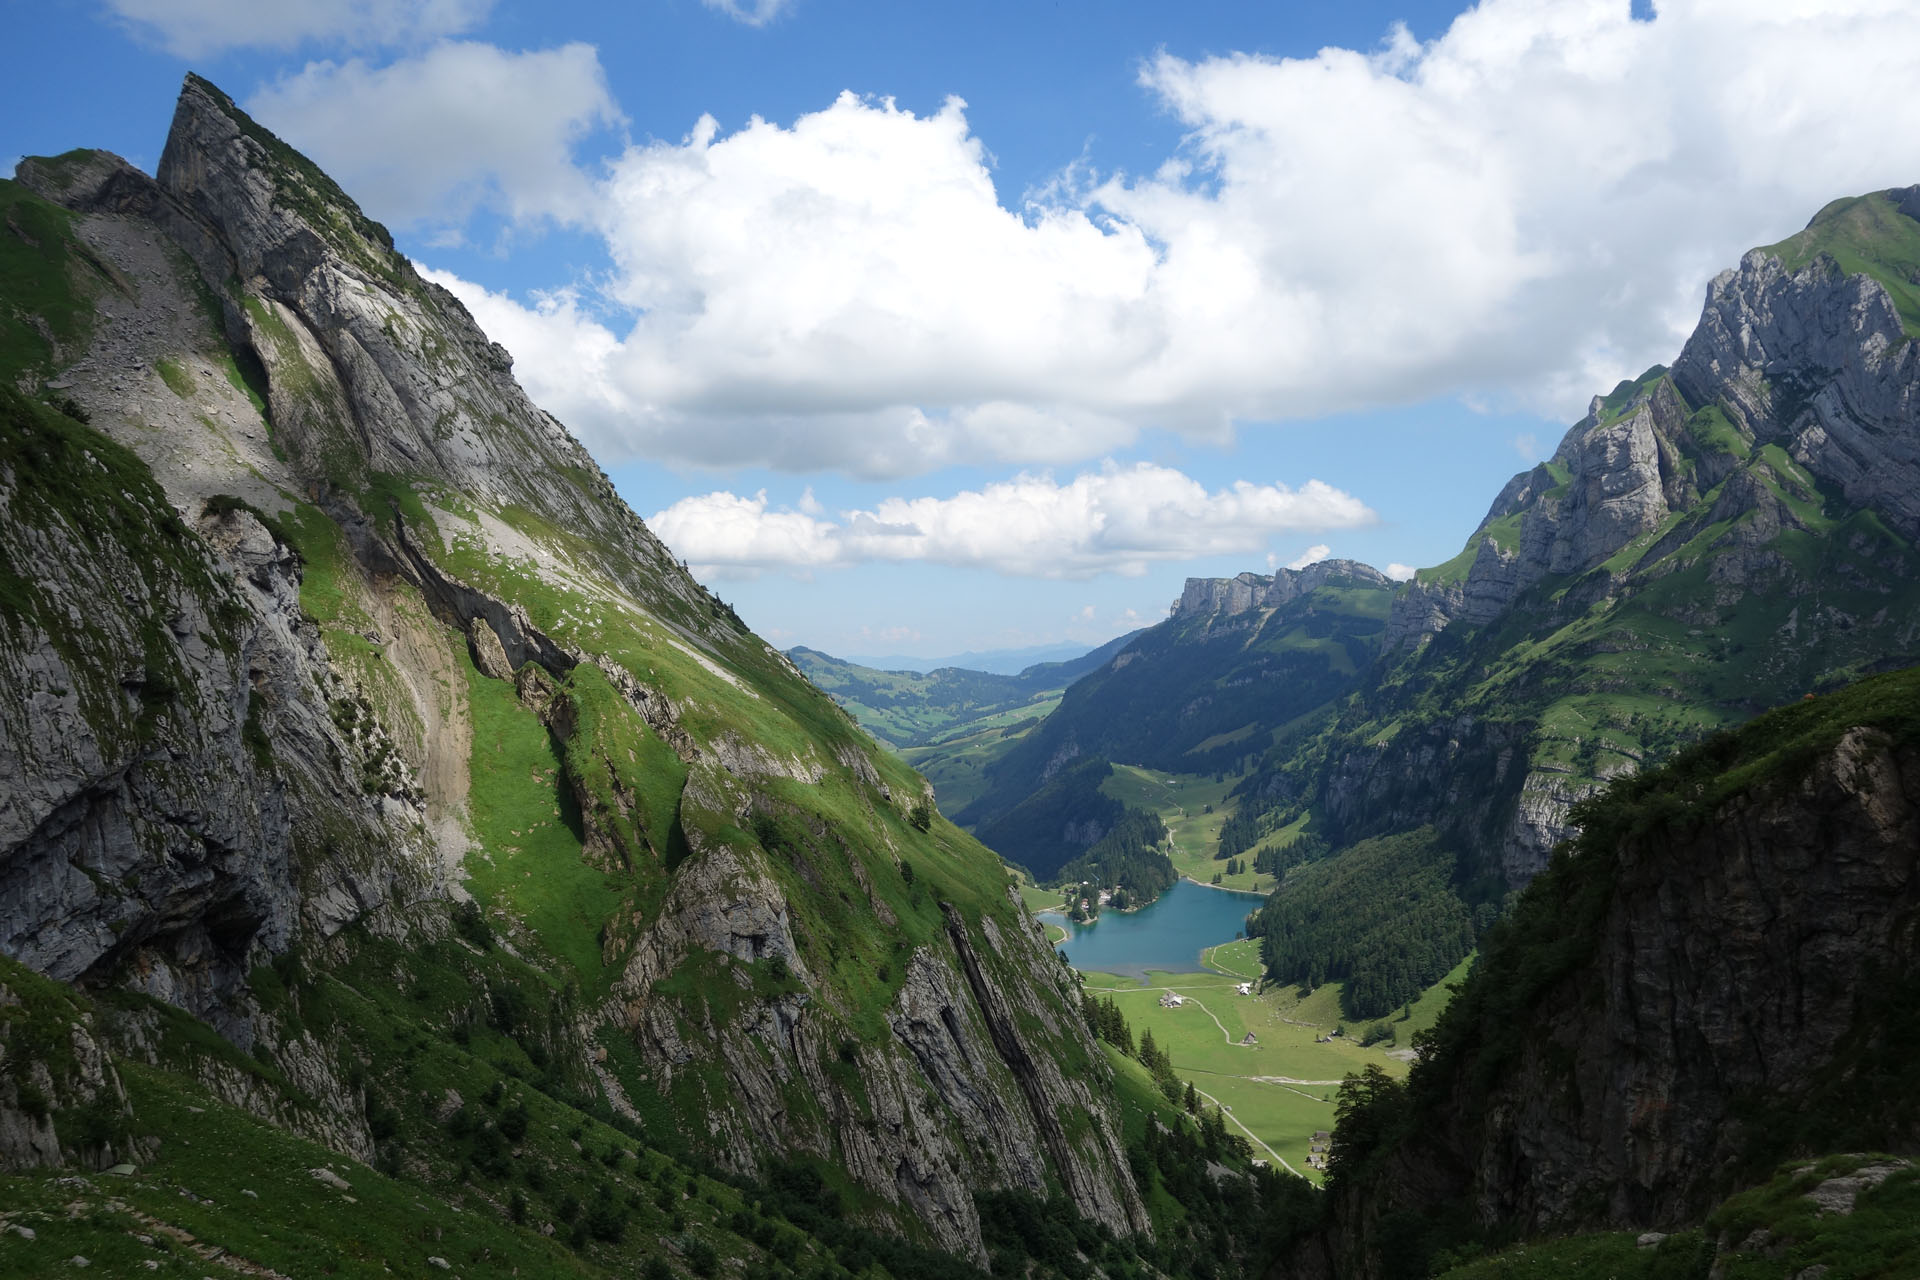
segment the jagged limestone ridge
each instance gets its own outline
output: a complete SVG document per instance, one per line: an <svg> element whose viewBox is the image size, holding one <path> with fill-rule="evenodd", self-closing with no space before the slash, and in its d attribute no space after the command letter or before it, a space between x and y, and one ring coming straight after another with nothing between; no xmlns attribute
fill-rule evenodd
<svg viewBox="0 0 1920 1280"><path fill-rule="evenodd" d="M1920 258L1920 201L1911 188L1836 203L1784 245L1752 252L1711 284L1700 323L1671 370L1657 366L1595 401L1548 461L1510 481L1459 558L1423 572L1397 596L1386 645L1400 662L1386 670L1329 766L1323 804L1342 828L1442 821L1499 852L1489 860L1510 884L1524 883L1568 834L1568 807L1595 787L1707 726L1731 722L1778 698L1920 652L1913 584L1920 527L1920 349L1903 322L1901 285ZM1457 796L1436 807L1427 771L1449 753L1494 782L1461 807ZM1638 694L1684 692L1688 706L1634 703Z"/></svg>
<svg viewBox="0 0 1920 1280"><path fill-rule="evenodd" d="M1346 559L1321 560L1299 570L1277 569L1272 575L1242 573L1231 579L1187 578L1181 597L1174 604L1172 615L1176 619L1215 614L1231 617L1255 610L1278 608L1336 578L1379 587L1390 587L1390 579L1369 565Z"/></svg>

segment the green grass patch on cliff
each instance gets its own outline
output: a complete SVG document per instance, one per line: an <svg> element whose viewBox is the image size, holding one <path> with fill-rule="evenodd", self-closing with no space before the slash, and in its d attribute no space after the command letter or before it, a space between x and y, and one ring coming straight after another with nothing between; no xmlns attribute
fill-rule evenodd
<svg viewBox="0 0 1920 1280"><path fill-rule="evenodd" d="M688 772L676 754L651 729L596 665L582 662L569 674L561 694L572 706L574 729L563 748L567 774L591 797L588 820L609 833L624 854L640 866L644 859L650 879L685 856L685 840L679 829L678 805Z"/></svg>
<svg viewBox="0 0 1920 1280"><path fill-rule="evenodd" d="M175 395L183 399L192 399L196 392L195 382L190 372L177 361L169 358L162 357L155 362L156 370L164 382Z"/></svg>
<svg viewBox="0 0 1920 1280"><path fill-rule="evenodd" d="M466 661L472 725L470 813L479 848L466 857L471 887L487 907L499 906L526 923L547 951L565 962L588 992L603 991L609 976L603 960L601 930L623 904L623 880L599 870L585 862L579 814L562 776L563 763L545 726L518 699L512 683L483 676Z"/></svg>
<svg viewBox="0 0 1920 1280"><path fill-rule="evenodd" d="M1890 294L1908 337L1920 336L1920 231L1920 222L1901 213L1885 191L1837 200L1824 207L1802 232L1761 250L1778 257L1789 271L1798 271L1824 253L1846 274L1864 274L1876 280Z"/></svg>
<svg viewBox="0 0 1920 1280"><path fill-rule="evenodd" d="M13 387L27 374L48 374L60 359L74 353L90 331L93 320L92 294L114 279L74 233L75 215L31 192L15 180L0 180L0 381Z"/></svg>

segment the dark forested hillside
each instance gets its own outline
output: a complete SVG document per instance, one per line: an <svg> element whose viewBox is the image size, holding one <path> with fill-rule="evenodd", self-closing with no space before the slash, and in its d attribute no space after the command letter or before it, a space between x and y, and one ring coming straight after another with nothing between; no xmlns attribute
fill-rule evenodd
<svg viewBox="0 0 1920 1280"><path fill-rule="evenodd" d="M1311 988L1341 980L1343 1012L1352 1019L1377 1019L1393 1013L1443 977L1474 948L1476 914L1454 890L1456 853L1429 827L1419 831L1361 841L1329 859L1298 867L1251 921L1250 932L1261 939L1262 958L1270 978ZM1489 903L1478 915L1483 926L1491 923L1496 911Z"/></svg>
<svg viewBox="0 0 1920 1280"><path fill-rule="evenodd" d="M1013 811L978 830L980 839L1004 858L1026 868L1042 881L1052 881L1061 866L1099 842L1127 816L1126 806L1101 791L1101 785L1112 773L1112 766L1103 759L1089 759L1070 764Z"/></svg>
<svg viewBox="0 0 1920 1280"><path fill-rule="evenodd" d="M1168 621L1141 633L1123 652L1067 689L1059 708L988 767L990 789L956 816L983 832L1052 781L1062 768L1076 760L1101 759L1186 773L1235 771L1268 749L1274 730L1350 691L1372 663L1385 627L1392 584L1375 570L1351 562L1330 561L1262 580L1257 602L1250 593L1236 612L1223 612L1202 599L1183 604Z"/></svg>
<svg viewBox="0 0 1920 1280"><path fill-rule="evenodd" d="M1920 781L1920 669L1911 669L1786 706L1683 752L1668 766L1619 783L1575 811L1580 832L1483 940L1480 962L1428 1037L1408 1085L1374 1077L1344 1090L1324 1229L1289 1252L1290 1275L1419 1276L1442 1251L1573 1229L1678 1230L1698 1223L1721 1196L1764 1179L1779 1162L1841 1151L1920 1151ZM1719 1249L1734 1253L1743 1241L1722 1236Z"/></svg>
<svg viewBox="0 0 1920 1280"><path fill-rule="evenodd" d="M1174 884L1178 877L1162 846L1168 829L1156 815L1129 809L1105 835L1083 853L1065 863L1053 875L1061 883L1079 883L1116 889L1110 907L1122 910L1150 903Z"/></svg>

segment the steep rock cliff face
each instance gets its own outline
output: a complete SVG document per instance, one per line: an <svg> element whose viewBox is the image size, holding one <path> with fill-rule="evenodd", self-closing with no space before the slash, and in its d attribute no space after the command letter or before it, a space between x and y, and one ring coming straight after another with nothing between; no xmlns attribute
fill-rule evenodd
<svg viewBox="0 0 1920 1280"><path fill-rule="evenodd" d="M1747 795L1721 806L1703 829L1675 839L1641 838L1618 850L1617 877L1590 962L1536 1004L1546 1018L1530 1029L1527 1047L1465 1128L1479 1140L1464 1151L1477 1174L1476 1215L1536 1230L1581 1220L1662 1227L1696 1218L1729 1188L1719 1180L1759 1140L1753 1111L1803 1099L1836 1061L1876 982L1899 983L1920 956L1914 913L1920 902L1920 752L1894 748L1885 733L1855 729L1793 785Z"/></svg>
<svg viewBox="0 0 1920 1280"><path fill-rule="evenodd" d="M1297 1274L1392 1275L1380 1252L1389 1217L1526 1236L1587 1228L1672 1228L1695 1223L1724 1195L1788 1156L1842 1149L1920 1149L1920 1114L1911 1101L1912 992L1920 974L1920 754L1913 716L1920 679L1908 671L1849 689L1833 710L1814 702L1773 714L1591 810L1582 844L1530 891L1439 1028L1410 1085L1410 1112L1386 1147L1355 1151L1335 1182L1330 1231L1294 1259ZM1365 1145L1363 1124L1335 1137Z"/></svg>
<svg viewBox="0 0 1920 1280"><path fill-rule="evenodd" d="M1792 269L1787 264L1800 256L1791 240L1777 252L1755 251L1711 283L1703 318L1673 368L1675 382L1691 401L1721 404L1731 420L1758 440L1778 443L1813 474L1836 485L1851 504L1880 510L1908 538L1920 536L1920 444L1911 428L1920 407L1920 351L1887 289L1872 277L1841 272L1831 258L1817 257ZM1907 221L1920 216L1920 186L1888 194Z"/></svg>
<svg viewBox="0 0 1920 1280"><path fill-rule="evenodd" d="M1242 573L1231 579L1188 578L1172 612L1175 619L1214 616L1224 619L1252 612L1280 608L1336 578L1383 588L1391 581L1374 568L1356 561L1333 559L1320 561L1299 570L1280 569L1270 576Z"/></svg>
<svg viewBox="0 0 1920 1280"><path fill-rule="evenodd" d="M254 1035L244 977L256 953L285 951L297 933L323 939L371 912L403 930L404 906L423 892L435 873L405 781L364 774L366 747L350 740L329 714L325 691L340 689L311 623L298 613L291 554L244 510L205 518L198 533L186 526L136 459L13 397L8 425L13 446L0 530L16 566L33 568L7 621L9 688L0 743L0 775L9 780L0 820L0 943L9 955L64 981L114 977L208 1019L245 1045Z"/></svg>
<svg viewBox="0 0 1920 1280"><path fill-rule="evenodd" d="M249 120L211 84L188 78L156 180L96 151L22 163L19 176L90 268L61 277L89 315L34 380L51 406L12 396L0 491L8 607L0 634L0 949L44 974L154 997L204 1018L278 1074L206 1068L218 1094L360 1157L372 1157L377 1097L405 1098L394 1064L369 1058L333 1002L288 998L262 969L399 964L391 947L445 946L455 904L471 900L461 935L508 946L529 989L503 995L504 970L485 978L490 1015L636 1123L664 1125L719 1164L747 1172L784 1157L819 1156L871 1197L868 1220L983 1259L973 1190L1063 1187L1081 1212L1122 1234L1149 1228L1116 1134L1106 1073L1044 939L1025 917L993 856L944 823L922 833L907 818L924 788L676 564L562 427L524 399L499 348L316 168ZM141 1014L117 1020L118 1053L157 1054L165 1026Z"/></svg>

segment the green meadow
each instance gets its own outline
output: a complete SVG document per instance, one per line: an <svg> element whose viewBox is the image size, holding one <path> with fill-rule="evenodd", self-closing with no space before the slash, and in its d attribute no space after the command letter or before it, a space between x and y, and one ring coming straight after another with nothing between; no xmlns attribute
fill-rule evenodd
<svg viewBox="0 0 1920 1280"><path fill-rule="evenodd" d="M1412 1033L1430 1026L1449 996L1448 984L1462 980L1471 961L1466 961L1417 1001L1405 1021L1388 1020L1394 1036L1369 1047L1359 1043L1364 1027L1342 1024L1338 984L1329 984L1304 997L1293 987L1258 988L1258 943L1245 939L1213 948L1205 957L1213 973L1150 973L1144 985L1117 975L1093 972L1082 974L1088 992L1115 999L1137 1036L1149 1031L1170 1056L1177 1074L1226 1109L1233 1124L1253 1141L1257 1152L1319 1182L1319 1172L1308 1167L1306 1158L1313 1133L1333 1128L1334 1101L1342 1078L1375 1064L1397 1078L1406 1075ZM1160 1000L1167 991L1178 992L1186 1001L1178 1008L1161 1007ZM1248 979L1256 983L1256 994L1240 996L1235 987ZM1256 1044L1241 1043L1252 1032Z"/></svg>

